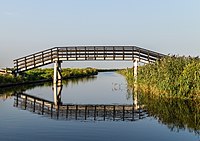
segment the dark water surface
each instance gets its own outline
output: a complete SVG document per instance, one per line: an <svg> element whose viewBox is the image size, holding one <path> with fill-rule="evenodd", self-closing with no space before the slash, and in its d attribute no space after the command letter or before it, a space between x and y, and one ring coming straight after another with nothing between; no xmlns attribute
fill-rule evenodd
<svg viewBox="0 0 200 141"><path fill-rule="evenodd" d="M133 96L131 92L127 90L126 81L121 75L113 72L107 72L105 73L99 73L97 77L70 80L64 83L61 95L61 101L63 106L59 107L59 112L52 113L50 108L45 110L40 107L33 106L33 102L36 96L36 101L40 102L43 100L48 100L45 105L52 105L54 98L51 84L40 85L36 86L30 86L21 88L19 87L14 90L9 89L4 91L0 89L0 141L37 141L41 140L56 141L64 140L75 141L120 141L124 140L149 141L200 141L200 108L196 105L200 104L182 100L178 100L172 101L168 100L154 99L141 95ZM73 105L69 111L66 110L69 105ZM108 106L106 110L106 116L103 108L104 106ZM32 101L26 102L27 99L33 99ZM135 105L133 109L130 108L130 105ZM15 94L19 92L19 96ZM34 98L30 98L30 96L34 96ZM75 109L77 106L79 109Z"/></svg>

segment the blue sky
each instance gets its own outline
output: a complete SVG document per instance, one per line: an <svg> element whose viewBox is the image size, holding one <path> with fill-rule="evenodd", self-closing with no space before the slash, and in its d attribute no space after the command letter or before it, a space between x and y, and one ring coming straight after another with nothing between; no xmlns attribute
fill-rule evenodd
<svg viewBox="0 0 200 141"><path fill-rule="evenodd" d="M5 67L13 67L13 59L56 46L79 45L135 45L166 54L173 54L197 56L200 55L200 0L0 0L0 68ZM81 62L77 63L70 63L69 66L81 66ZM120 66L118 62L116 66ZM88 65L92 65L90 62Z"/></svg>

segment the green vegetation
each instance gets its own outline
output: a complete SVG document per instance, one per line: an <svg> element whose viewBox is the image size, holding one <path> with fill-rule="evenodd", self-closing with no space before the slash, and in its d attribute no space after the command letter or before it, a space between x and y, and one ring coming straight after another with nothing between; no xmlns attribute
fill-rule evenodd
<svg viewBox="0 0 200 141"><path fill-rule="evenodd" d="M137 80L139 88L143 90L145 92L150 91L155 94L161 96L175 97L184 98L191 98L193 99L200 98L200 60L197 56L196 58L188 57L168 56L164 58L163 58L155 63L144 65L139 67L138 70L138 75ZM130 87L133 87L134 81L134 79L132 69L127 69L119 72L125 76Z"/></svg>
<svg viewBox="0 0 200 141"><path fill-rule="evenodd" d="M6 74L4 75L0 74L0 84L14 83L21 82L23 81L23 78L21 76L15 77L14 76L10 74Z"/></svg>
<svg viewBox="0 0 200 141"><path fill-rule="evenodd" d="M0 76L0 85L8 84L13 83L18 83L34 81L43 80L51 80L53 77L53 69L50 69L47 68L43 69L36 69L30 70L26 72L19 76L15 77L14 76L9 74L1 75ZM98 73L96 69L92 68L78 69L79 68L73 69L69 68L66 68L62 69L62 75L63 79L65 79L77 77L82 77L86 76L95 75Z"/></svg>
<svg viewBox="0 0 200 141"><path fill-rule="evenodd" d="M63 68L62 71L62 75L63 79L65 79L73 77L82 77L91 75L95 75L97 74L97 70L93 68L77 69L79 68L70 69L72 68ZM53 73L54 73L53 69L33 69L35 70L30 70L26 72L25 73L25 79L29 80L30 81L46 79L52 79L53 77Z"/></svg>

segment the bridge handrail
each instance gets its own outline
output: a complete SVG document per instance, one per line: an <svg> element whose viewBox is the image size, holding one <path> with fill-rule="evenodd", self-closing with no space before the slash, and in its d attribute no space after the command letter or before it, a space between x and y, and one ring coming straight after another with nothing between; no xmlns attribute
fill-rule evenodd
<svg viewBox="0 0 200 141"><path fill-rule="evenodd" d="M124 61L124 57L129 59L138 58L139 60L143 60L149 62L153 62L158 59L166 55L138 47L134 46L69 46L65 47L55 47L31 54L14 60L14 68L15 72L20 72L34 68L48 64L52 63L55 59L60 60L58 59L70 58L70 57L75 59L77 61L81 54L83 59L87 60L91 57L96 58L94 59L95 61L98 56L104 57L104 60L106 60L105 58L109 56L109 58L113 58L113 60L118 57L122 57Z"/></svg>
<svg viewBox="0 0 200 141"><path fill-rule="evenodd" d="M28 55L23 57L17 58L19 59L14 59L14 61L20 60L25 58L33 56L34 54L38 54L49 51L60 48L74 48L78 47L76 48L83 47L84 48L85 47L89 48L100 47L132 47L136 48L134 50L138 51L139 49L139 51L150 52L156 55L158 55L162 57L162 56L166 56L164 54L158 53L154 51L149 51L151 50L144 49L140 47L134 46L65 46L67 47L64 46L62 47L55 47L41 51L31 54Z"/></svg>
<svg viewBox="0 0 200 141"><path fill-rule="evenodd" d="M57 47L55 47L41 51L31 54L27 55L26 56L15 59L13 61L21 60L21 59L29 57L34 55L35 54L39 54L43 52L44 52L55 49Z"/></svg>

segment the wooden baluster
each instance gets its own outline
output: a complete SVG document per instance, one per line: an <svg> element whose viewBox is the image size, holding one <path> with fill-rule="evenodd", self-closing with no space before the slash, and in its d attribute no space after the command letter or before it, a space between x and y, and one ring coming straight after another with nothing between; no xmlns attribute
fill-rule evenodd
<svg viewBox="0 0 200 141"><path fill-rule="evenodd" d="M87 106L85 106L85 120L87 120Z"/></svg>

